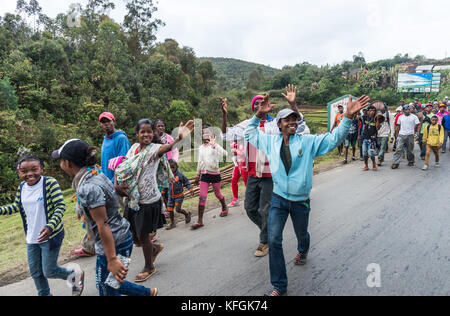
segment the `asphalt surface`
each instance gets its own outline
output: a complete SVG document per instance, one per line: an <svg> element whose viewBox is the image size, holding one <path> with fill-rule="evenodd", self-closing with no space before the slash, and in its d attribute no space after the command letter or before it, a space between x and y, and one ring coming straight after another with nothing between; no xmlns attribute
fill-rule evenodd
<svg viewBox="0 0 450 316"><path fill-rule="evenodd" d="M390 170L391 154L387 156L387 164L376 172L362 172L362 163L358 161L315 176L312 194L312 208L310 220L311 247L308 264L303 267L294 266L293 259L296 254L296 239L289 219L284 232L284 246L289 282L288 295L335 295L450 295L450 232L449 228L450 220L450 153L442 155L441 169L432 167L428 172L422 171L423 162L418 160L415 167L407 167L404 161L398 170ZM219 210L210 211L206 216L206 226L198 231L191 231L188 225L180 224L172 231L161 230L158 235L165 248L156 261L157 273L143 285L158 288L160 295L201 296L259 296L271 289L268 268L268 257L258 258L252 256L258 244L258 229L247 217L242 207L233 208L227 218L219 218ZM84 295L98 295L95 285L95 258L86 258L74 261L87 272ZM37 295L32 279L0 288L0 295ZM134 248L128 279L132 281L143 266L142 249ZM53 295L70 295L70 290L64 281L50 280Z"/></svg>

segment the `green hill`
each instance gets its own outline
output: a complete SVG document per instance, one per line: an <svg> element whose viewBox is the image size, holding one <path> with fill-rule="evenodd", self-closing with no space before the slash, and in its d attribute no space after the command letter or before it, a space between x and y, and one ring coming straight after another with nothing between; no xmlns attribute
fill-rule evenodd
<svg viewBox="0 0 450 316"><path fill-rule="evenodd" d="M213 68L216 73L217 85L220 90L241 89L246 89L247 80L252 72L258 72L258 69L261 69L263 76L267 79L280 72L282 70L263 65L232 58L215 58L205 57L200 59L209 61L213 64Z"/></svg>

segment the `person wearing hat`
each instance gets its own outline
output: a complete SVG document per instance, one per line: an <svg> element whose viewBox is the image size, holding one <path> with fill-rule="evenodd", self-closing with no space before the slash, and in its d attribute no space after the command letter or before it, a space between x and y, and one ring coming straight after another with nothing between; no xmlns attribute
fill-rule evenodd
<svg viewBox="0 0 450 316"><path fill-rule="evenodd" d="M113 114L109 112L105 112L99 115L99 123L105 134L102 145L101 150L101 163L102 171L109 180L114 183L114 171L108 169L109 160L122 156L126 156L127 153L131 146L127 135L124 131L118 130L115 128L116 120Z"/></svg>
<svg viewBox="0 0 450 316"><path fill-rule="evenodd" d="M418 98L415 98L414 103L413 101L413 105L414 107L416 112L418 112L422 110L422 104L420 103Z"/></svg>
<svg viewBox="0 0 450 316"><path fill-rule="evenodd" d="M421 160L425 160L426 152L426 147L423 143L423 137L425 130L431 123L431 119L435 114L432 112L433 108L433 104L429 102L423 112L419 112L417 116L418 116L419 120L420 120L421 126L419 134L419 146L421 151L420 156Z"/></svg>
<svg viewBox="0 0 450 316"><path fill-rule="evenodd" d="M368 115L364 115L361 119L363 122L363 127L361 131L361 137L363 144L362 148L364 161L365 167L364 165L363 171L369 171L368 161L370 156L371 161L372 159L373 170L377 172L377 167L375 159L375 155L377 146L377 141L378 131L381 126L377 123L376 114L376 107L371 104L368 108Z"/></svg>
<svg viewBox="0 0 450 316"><path fill-rule="evenodd" d="M332 126L330 134L331 133L332 133L335 128L337 128L343 119L344 117L344 109L343 105L338 104L338 112L335 117L333 126ZM343 143L338 146L338 150L339 156L343 155L343 147L344 143Z"/></svg>
<svg viewBox="0 0 450 316"><path fill-rule="evenodd" d="M444 127L444 140L442 150L445 154L445 152L447 148L447 143L448 139L450 136L450 111L448 114L443 117L441 122L443 127Z"/></svg>
<svg viewBox="0 0 450 316"><path fill-rule="evenodd" d="M269 102L269 96L265 96L263 102L245 130L245 140L267 155L272 173L274 184L268 223L269 241L269 260L270 278L274 289L268 296L280 296L286 294L288 284L282 241L284 226L290 214L298 242L298 253L294 260L295 265L306 265L310 244L310 236L308 232L308 226L310 210L310 194L312 186L314 158L328 153L335 149L344 139L347 135L351 126L351 122L355 115L371 101L367 96L362 96L355 102L350 95L347 111L338 128L334 132L321 135L302 135L296 134L299 118L299 114L291 109L285 109L279 112L276 119L277 125L282 133L278 135L271 135L262 132L258 129L261 120L271 109Z"/></svg>
<svg viewBox="0 0 450 316"><path fill-rule="evenodd" d="M394 169L398 169L401 161L404 149L405 147L407 152L408 166L413 167L415 162L415 157L413 152L414 148L415 139L414 137L416 133L418 133L420 126L420 122L417 116L411 113L411 109L409 105L405 105L403 109L404 114L398 118L396 125L396 136L398 136L398 146L397 150L394 154L394 161L391 168Z"/></svg>
<svg viewBox="0 0 450 316"><path fill-rule="evenodd" d="M248 176L245 195L245 203L244 207L249 218L260 230L258 246L254 254L257 257L262 257L267 255L269 250L267 226L268 216L273 188L273 181L269 163L265 154L254 146L245 141L245 167L248 173ZM222 138L227 141L243 142L245 136L244 131L251 121L250 119L242 122L233 127L227 128L227 118L228 108L227 99L220 99L222 108ZM299 113L298 127L296 133L301 134L309 134L309 129L303 119L303 115L298 110L296 102L296 97L297 87L289 84L286 88L286 94L281 94L290 105L292 110ZM269 115L269 111L267 111L260 121L259 129L263 132L272 135L272 134L281 135L280 131L275 119ZM252 113L257 113L265 98L263 95L257 95L252 99L251 106ZM273 106L269 104L270 110L272 110Z"/></svg>
<svg viewBox="0 0 450 316"><path fill-rule="evenodd" d="M128 269L118 257L118 255L128 259L132 254L133 241L130 229L130 223L120 215L117 194L113 184L97 165L97 148L91 146L87 143L78 139L68 141L57 150L52 153L52 158L60 160L60 168L73 179L72 186L76 192L77 200L77 207L81 210L93 232L95 243L95 251L97 255L96 266L96 283L100 296L115 296L119 295L138 296L157 296L157 290L144 287L125 281ZM105 283L110 272L120 284L120 289L114 289Z"/></svg>
<svg viewBox="0 0 450 316"><path fill-rule="evenodd" d="M442 148L444 140L444 128L438 124L439 120L438 116L433 116L431 120L431 124L426 128L423 140L426 145L426 152L425 163L422 169L425 171L429 169L430 163L430 156L433 151L436 163L435 167L438 168L440 167L440 159L439 150Z"/></svg>
<svg viewBox="0 0 450 316"><path fill-rule="evenodd" d="M398 137L395 132L395 126L397 125L398 119L402 114L403 116L403 106L399 106L396 110L396 114L394 116L394 120L393 135L394 141L393 150L394 152L397 150L398 138Z"/></svg>
<svg viewBox="0 0 450 316"><path fill-rule="evenodd" d="M442 103L441 103L439 108L439 112L435 115L439 118L439 120L438 124L442 126L443 126L443 120L446 115L450 114L447 110L447 108L446 104ZM445 137L446 135L444 135L444 142L443 145L442 149L442 153L445 153L446 151L447 137ZM447 134L445 132L445 130L444 129L444 134Z"/></svg>

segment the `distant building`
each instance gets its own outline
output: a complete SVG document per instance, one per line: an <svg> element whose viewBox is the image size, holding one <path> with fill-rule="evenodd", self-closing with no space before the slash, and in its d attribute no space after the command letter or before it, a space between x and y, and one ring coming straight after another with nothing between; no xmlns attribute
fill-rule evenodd
<svg viewBox="0 0 450 316"><path fill-rule="evenodd" d="M405 64L401 64L395 65L395 68L396 72L405 73L413 73L416 71L417 63L403 63Z"/></svg>
<svg viewBox="0 0 450 316"><path fill-rule="evenodd" d="M450 70L450 65L443 65L439 66L435 66L433 70L435 72L441 71L444 70Z"/></svg>
<svg viewBox="0 0 450 316"><path fill-rule="evenodd" d="M416 69L416 73L429 73L433 72L433 68L436 66L432 65L421 65L423 66L418 66Z"/></svg>

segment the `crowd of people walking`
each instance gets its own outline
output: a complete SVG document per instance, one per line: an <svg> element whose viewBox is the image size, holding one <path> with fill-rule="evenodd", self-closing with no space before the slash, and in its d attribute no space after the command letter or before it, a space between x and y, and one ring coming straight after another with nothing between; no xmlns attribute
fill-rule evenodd
<svg viewBox="0 0 450 316"><path fill-rule="evenodd" d="M221 206L220 217L227 217L231 207L240 205L238 184L241 176L246 186L244 207L249 219L260 229L254 257L269 256L270 281L274 287L266 295L279 296L286 294L288 283L282 241L283 232L287 218L291 217L298 243L294 265L306 265L310 246L309 220L314 158L324 155L337 148L347 165L349 150L352 146L352 161L356 161L356 146L359 145L365 171L369 171L369 158L374 170L383 165L390 138L395 152L392 169L397 169L405 155L410 166L416 162L413 151L415 142L419 143L425 171L430 167L430 156L433 151L438 167L440 151L445 154L447 140L450 135L450 114L447 110L448 99L422 106L418 101L398 108L393 117L386 108L380 110L371 104L367 95L353 101L351 96L346 109L340 107L330 134L312 135L296 103L297 88L290 84L283 95L290 107L279 112L275 118L269 115L273 110L269 95L254 96L249 108L252 118L229 128L227 117L229 104L226 98L219 99L222 112L222 139L231 143L234 168L232 183L233 200L227 204L221 191L222 181L218 163L229 154L217 141L210 125L203 125L195 182L200 187L197 221L191 225L191 230L198 230L205 226L204 215L210 185ZM76 211L86 231L81 248L73 251L76 256L97 256L95 278L99 295L117 296L122 295L156 296L159 290L139 285L158 273L154 263L165 246L155 238L157 230L165 226L167 230L176 229L175 212L183 215L187 225L191 222L192 213L182 209L186 188L193 196L193 186L178 167L179 153L176 146L194 130L194 122L180 123L176 139L166 133L166 123L162 120L143 119L136 123L135 131L137 142L131 145L127 135L116 127L116 119L112 113L104 112L99 117L99 123L105 133L101 150L79 139L69 140L51 154L52 158L59 160L61 169L73 179L72 186L76 194ZM72 280L72 295L79 296L83 292L85 273L58 266L57 261L64 237L63 218L66 206L57 180L44 175L44 164L38 156L26 155L18 160L17 171L22 181L18 189L14 203L0 208L0 215L18 213L22 216L26 237L29 269L39 295L46 296L51 295L47 278ZM145 265L131 283L125 280L128 273L127 261L134 247L141 247ZM119 282L119 286L112 286L107 279L112 276ZM102 155L99 166L97 160L98 154Z"/></svg>

